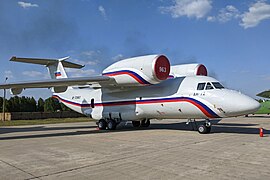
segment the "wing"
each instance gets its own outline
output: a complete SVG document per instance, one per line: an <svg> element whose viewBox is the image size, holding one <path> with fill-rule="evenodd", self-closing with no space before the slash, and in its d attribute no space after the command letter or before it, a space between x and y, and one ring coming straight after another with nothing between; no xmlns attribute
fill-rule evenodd
<svg viewBox="0 0 270 180"><path fill-rule="evenodd" d="M95 87L97 87L114 86L115 84L114 78L109 77L105 76L93 76L95 77L90 77L72 78L54 79L50 80L38 81L24 82L12 83L4 84L0 84L0 89L11 89L11 91L14 95L19 94L21 93L23 89L32 88L51 88L53 87L55 92L64 92L67 88L69 86L82 86L89 85Z"/></svg>

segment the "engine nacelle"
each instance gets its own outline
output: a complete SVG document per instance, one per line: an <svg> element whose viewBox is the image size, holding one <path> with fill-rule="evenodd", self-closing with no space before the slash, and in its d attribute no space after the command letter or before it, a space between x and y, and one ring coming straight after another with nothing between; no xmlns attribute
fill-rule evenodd
<svg viewBox="0 0 270 180"><path fill-rule="evenodd" d="M18 95L22 93L23 89L21 88L11 88L10 91L12 95Z"/></svg>
<svg viewBox="0 0 270 180"><path fill-rule="evenodd" d="M111 65L104 70L103 73L104 76L109 76L114 77L115 80L118 84L131 86L139 86L155 84L159 83L165 80L169 77L170 69L170 63L167 57L163 55L146 55L148 56L143 56L125 59L117 62Z"/></svg>
<svg viewBox="0 0 270 180"><path fill-rule="evenodd" d="M176 77L189 76L201 75L202 76L207 76L207 69L204 65L200 64L182 64L184 65L179 65L171 66L171 69L170 76Z"/></svg>

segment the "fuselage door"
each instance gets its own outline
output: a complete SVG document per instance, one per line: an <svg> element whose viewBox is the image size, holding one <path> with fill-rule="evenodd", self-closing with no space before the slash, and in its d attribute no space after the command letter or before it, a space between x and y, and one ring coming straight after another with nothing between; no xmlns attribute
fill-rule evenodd
<svg viewBox="0 0 270 180"><path fill-rule="evenodd" d="M91 105L90 103L91 108L94 108L95 106L94 102L94 98L91 99Z"/></svg>

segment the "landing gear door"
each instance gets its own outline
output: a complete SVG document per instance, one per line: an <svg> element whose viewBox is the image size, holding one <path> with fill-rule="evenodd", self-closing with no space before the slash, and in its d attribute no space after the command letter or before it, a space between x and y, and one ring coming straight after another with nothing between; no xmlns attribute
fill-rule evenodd
<svg viewBox="0 0 270 180"><path fill-rule="evenodd" d="M93 109L95 106L94 98L91 99L90 107Z"/></svg>

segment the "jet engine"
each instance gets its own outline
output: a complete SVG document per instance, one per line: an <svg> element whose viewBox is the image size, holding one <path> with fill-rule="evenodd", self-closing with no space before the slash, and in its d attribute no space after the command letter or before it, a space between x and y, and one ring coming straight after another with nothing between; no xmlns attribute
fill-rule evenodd
<svg viewBox="0 0 270 180"><path fill-rule="evenodd" d="M204 65L200 64L182 64L184 65L179 65L171 66L170 78L171 77L175 77L192 76L198 75L203 76L207 76L207 69Z"/></svg>
<svg viewBox="0 0 270 180"><path fill-rule="evenodd" d="M167 57L163 55L146 55L148 56L143 56L125 59L117 62L113 64L108 67L103 71L103 75L106 76L114 77L115 81L119 84L123 85L124 86L141 86L148 85L157 84L165 80L169 77L170 69L170 63Z"/></svg>

